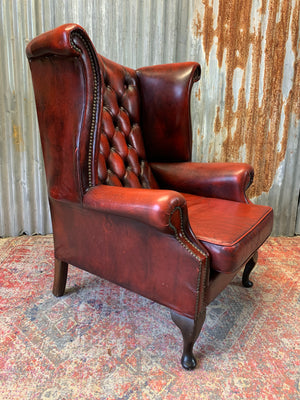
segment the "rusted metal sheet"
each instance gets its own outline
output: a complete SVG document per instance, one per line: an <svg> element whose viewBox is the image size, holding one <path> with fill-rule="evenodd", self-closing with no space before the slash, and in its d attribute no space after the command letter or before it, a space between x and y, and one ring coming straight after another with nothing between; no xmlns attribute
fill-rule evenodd
<svg viewBox="0 0 300 400"><path fill-rule="evenodd" d="M31 78L25 54L25 48L30 39L41 33L66 22L76 22L86 28L98 50L105 56L133 68L146 65L189 60L199 61L202 67L202 78L193 91L192 102L192 114L194 134L193 159L199 161L245 161L254 165L256 172L255 182L249 194L254 201L272 205L275 211L275 223L274 234L293 234L295 230L300 177L299 152L299 117L300 111L299 94L299 0L94 0L11 0L0 2L1 67L0 72L1 91L0 104L0 236L51 232L51 226Z"/></svg>
<svg viewBox="0 0 300 400"><path fill-rule="evenodd" d="M294 173L299 157L297 150L299 141L300 92L299 35L299 20L300 2L288 0L251 1L245 0L202 0L195 3L194 15L192 24L194 44L194 49L198 45L198 53L204 68L199 90L196 94L199 110L206 115L198 120L198 142L194 155L195 159L205 159L209 161L243 161L251 163L255 169L256 176L248 195L255 201L260 202L265 201L275 207L275 234L294 234L295 221L299 192L299 175ZM295 147L288 150L289 140ZM288 191L288 202L282 200ZM287 222L288 217L289 227L281 219Z"/></svg>

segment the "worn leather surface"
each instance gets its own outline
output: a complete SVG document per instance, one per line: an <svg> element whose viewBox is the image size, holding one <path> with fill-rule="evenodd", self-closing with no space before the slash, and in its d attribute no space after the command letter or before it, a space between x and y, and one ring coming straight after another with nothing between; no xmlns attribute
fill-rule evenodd
<svg viewBox="0 0 300 400"><path fill-rule="evenodd" d="M192 62L187 62L145 67L137 70L137 74L139 81L141 101L141 117L143 133L148 161L160 161L164 162L169 161L189 161L191 157L192 134L190 112L190 103L191 89L193 84L200 79L200 67L198 63Z"/></svg>
<svg viewBox="0 0 300 400"><path fill-rule="evenodd" d="M102 101L100 97L95 115L93 115L94 77L89 54L94 51L93 46L88 50L75 34L79 32L85 36L85 32L77 25L68 24L37 37L28 44L26 51L31 70L41 137L49 195L58 198L75 202L82 202L82 197L88 186L88 151L90 144L94 153L97 145L97 137L90 143L90 132L93 118L99 124Z"/></svg>
<svg viewBox="0 0 300 400"><path fill-rule="evenodd" d="M203 164L190 162L192 138L190 111L190 99L192 84L200 78L200 65L194 62L160 65L133 70L112 62L98 54L85 31L78 25L68 24L39 36L28 45L27 52L32 74L46 173L54 235L55 255L58 259L87 270L167 306L185 316L196 318L205 308L210 265L218 271L229 273L238 269L269 236L272 225L272 212L270 208L249 204L245 192L253 177L253 168L246 164Z"/></svg>
<svg viewBox="0 0 300 400"><path fill-rule="evenodd" d="M252 166L244 163L206 163L182 162L180 163L151 163L151 168L161 188L166 188L201 196L238 201L239 202L248 202L245 192L252 182L254 173Z"/></svg>
<svg viewBox="0 0 300 400"><path fill-rule="evenodd" d="M186 215L186 202L184 196L177 192L169 190L146 190L138 188L129 189L121 187L115 187L103 185L98 186L90 189L84 197L83 205L87 209L100 210L103 212L133 219L154 227L161 231L172 232L172 228L170 228L170 219L172 214L176 208L180 208Z"/></svg>
<svg viewBox="0 0 300 400"><path fill-rule="evenodd" d="M205 270L205 253L195 251L195 256L192 256L173 234L167 234L149 224L139 222L135 219L97 210L83 208L76 203L72 204L56 200L50 199L54 235L55 255L58 259L79 267L113 282L177 311L193 319L204 305L203 291L199 294L199 283L206 285L208 277Z"/></svg>
<svg viewBox="0 0 300 400"><path fill-rule="evenodd" d="M29 60L36 58L51 56L78 56L78 53L70 43L70 33L75 30L78 29L82 30L82 28L75 24L65 24L58 27L54 30L47 32L41 34L28 43L26 50L26 54Z"/></svg>
<svg viewBox="0 0 300 400"><path fill-rule="evenodd" d="M233 272L240 268L261 245L270 234L272 230L273 220L273 212L271 207L249 204L221 199L202 197L189 194L183 194L187 201L188 213L191 226L196 236L207 249L211 256L211 267L217 271L229 273Z"/></svg>

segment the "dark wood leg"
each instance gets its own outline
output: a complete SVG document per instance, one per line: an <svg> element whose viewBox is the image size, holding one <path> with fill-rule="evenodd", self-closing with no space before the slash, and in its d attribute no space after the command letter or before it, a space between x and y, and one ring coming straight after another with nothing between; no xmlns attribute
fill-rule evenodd
<svg viewBox="0 0 300 400"><path fill-rule="evenodd" d="M196 321L192 319L186 317L179 314L174 311L171 311L171 316L174 323L178 326L182 333L183 339L183 352L181 360L181 363L184 369L188 370L192 370L196 367L197 363L195 358L193 354L193 347L199 335L205 319L205 313L206 315L205 309L199 316Z"/></svg>
<svg viewBox="0 0 300 400"><path fill-rule="evenodd" d="M257 262L258 257L258 253L256 252L250 260L246 263L242 278L242 283L244 287L249 288L253 286L253 282L249 280L249 277L251 272L254 268Z"/></svg>
<svg viewBox="0 0 300 400"><path fill-rule="evenodd" d="M64 295L66 285L68 269L68 265L67 263L62 261L55 258L55 266L54 279L53 288L52 293L53 291L54 296L59 297Z"/></svg>

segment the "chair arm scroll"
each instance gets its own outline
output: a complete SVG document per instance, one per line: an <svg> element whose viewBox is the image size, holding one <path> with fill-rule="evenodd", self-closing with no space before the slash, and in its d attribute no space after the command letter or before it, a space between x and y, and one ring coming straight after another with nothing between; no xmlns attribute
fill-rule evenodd
<svg viewBox="0 0 300 400"><path fill-rule="evenodd" d="M73 24L65 24L53 30L44 33L38 36L29 43L26 49L26 54L29 60L30 59L41 57L49 55L66 56L78 56L78 52L72 43L72 34L74 30L79 30L87 35L85 31L79 25Z"/></svg>
<svg viewBox="0 0 300 400"><path fill-rule="evenodd" d="M173 233L173 229L170 225L172 215L175 209L180 208L183 214L187 216L186 202L183 196L175 191L165 190L146 189L134 188L118 187L103 185L99 185L88 190L83 199L83 207L99 211L105 213L117 215L123 217L130 218L154 227L162 232Z"/></svg>
<svg viewBox="0 0 300 400"><path fill-rule="evenodd" d="M187 162L185 163L152 163L151 168L158 182L162 188L208 197L218 198L236 201L246 203L250 203L245 192L252 182L254 174L253 168L249 165L244 163L205 163Z"/></svg>

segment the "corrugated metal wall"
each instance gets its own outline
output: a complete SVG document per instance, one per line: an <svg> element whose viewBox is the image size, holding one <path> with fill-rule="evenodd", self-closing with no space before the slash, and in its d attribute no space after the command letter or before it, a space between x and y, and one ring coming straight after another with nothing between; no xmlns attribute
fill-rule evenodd
<svg viewBox="0 0 300 400"><path fill-rule="evenodd" d="M300 126L299 122L300 114L299 13L300 4L299 0L214 0L199 0L195 4L192 26L193 41L191 47L192 54L198 58L202 66L202 81L197 93L194 122L196 130L195 158L210 161L234 161L241 160L251 163L255 169L255 180L249 193L250 197L258 203L272 205L275 213L275 225L273 234L293 235L295 231L300 182Z"/></svg>
<svg viewBox="0 0 300 400"><path fill-rule="evenodd" d="M299 95L300 90L299 37L299 0L125 0L0 0L0 24L1 36L0 59L0 125L0 236L51 232L51 227L31 79L25 53L25 48L30 39L63 23L76 22L83 26L90 35L98 51L105 56L133 68L146 65L189 60L199 61L202 66L202 79L193 91L192 108L194 135L193 159L199 161L245 161L255 165L256 177L250 195L255 202L269 204L275 208L275 225L273 234L293 235L295 232L300 180Z"/></svg>

